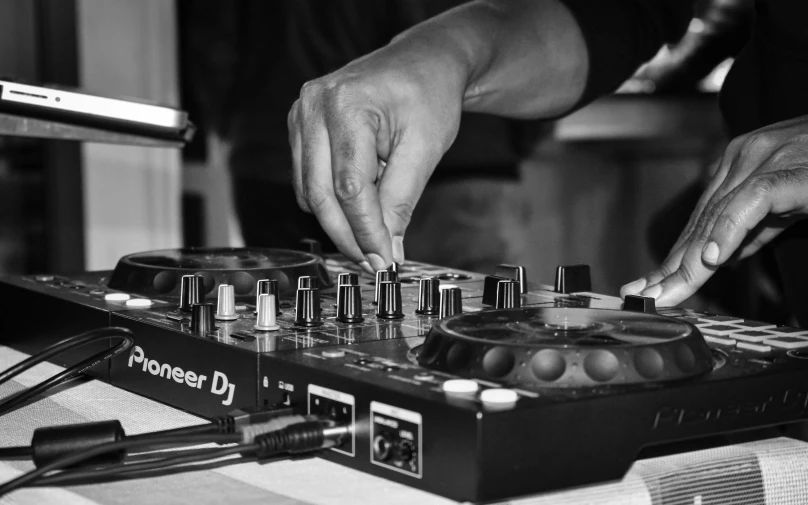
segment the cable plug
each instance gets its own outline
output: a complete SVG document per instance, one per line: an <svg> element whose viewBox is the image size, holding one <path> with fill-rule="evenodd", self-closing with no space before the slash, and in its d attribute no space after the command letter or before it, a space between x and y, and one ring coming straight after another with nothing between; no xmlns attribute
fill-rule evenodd
<svg viewBox="0 0 808 505"><path fill-rule="evenodd" d="M348 426L338 425L333 421L314 420L299 423L256 437L255 442L259 444L259 448L256 452L256 456L260 459L271 457L283 453L302 453L332 447L341 443L343 437L351 432Z"/></svg>
<svg viewBox="0 0 808 505"><path fill-rule="evenodd" d="M219 433L228 434L240 432L245 426L267 422L280 417L293 415L296 413L294 408L290 407L256 408L257 407L246 407L232 411L224 416L218 416L211 421L217 426Z"/></svg>

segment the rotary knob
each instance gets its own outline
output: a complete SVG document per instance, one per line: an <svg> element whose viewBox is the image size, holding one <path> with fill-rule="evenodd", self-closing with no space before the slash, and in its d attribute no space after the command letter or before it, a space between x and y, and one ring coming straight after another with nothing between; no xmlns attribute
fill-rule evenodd
<svg viewBox="0 0 808 505"><path fill-rule="evenodd" d="M205 335L210 332L215 330L214 311L213 304L209 303L201 303L192 305L191 316L191 330L199 335Z"/></svg>
<svg viewBox="0 0 808 505"><path fill-rule="evenodd" d="M415 310L416 314L427 315L438 315L440 310L440 279L433 277L428 277L419 279L419 292L417 309Z"/></svg>
<svg viewBox="0 0 808 505"><path fill-rule="evenodd" d="M281 316L278 281L274 279L264 279L257 282L256 291L256 298L254 315L258 313L259 298L261 294L271 294L275 296L275 301L276 315Z"/></svg>
<svg viewBox="0 0 808 505"><path fill-rule="evenodd" d="M501 309L521 308L521 301L520 286L518 281L509 280L498 281L497 288L497 292L495 308Z"/></svg>
<svg viewBox="0 0 808 505"><path fill-rule="evenodd" d="M354 284L344 284L338 287L338 294L337 315L336 320L343 323L353 324L362 322L364 319L362 315L362 307L361 286Z"/></svg>
<svg viewBox="0 0 808 505"><path fill-rule="evenodd" d="M398 277L397 272L389 270L380 270L376 272L376 281L375 294L373 304L377 305L379 301L380 287L381 282L397 281Z"/></svg>
<svg viewBox="0 0 808 505"><path fill-rule="evenodd" d="M341 302L341 292L340 287L344 285L359 285L359 278L358 274L354 273L341 273L338 275L337 288L337 307L339 307Z"/></svg>
<svg viewBox="0 0 808 505"><path fill-rule="evenodd" d="M235 309L235 301L234 288L232 285L222 284L218 287L217 310L215 316L216 320L230 321L238 319L238 315Z"/></svg>
<svg viewBox="0 0 808 505"><path fill-rule="evenodd" d="M302 276L298 278L298 289L305 288L318 288L319 286L318 280L316 277L308 276Z"/></svg>
<svg viewBox="0 0 808 505"><path fill-rule="evenodd" d="M383 319L399 319L405 317L402 310L401 287L401 283L396 281L384 281L379 284L379 293L377 313L377 317Z"/></svg>
<svg viewBox="0 0 808 505"><path fill-rule="evenodd" d="M462 313L462 295L461 290L458 286L451 285L440 286L440 307L439 314L440 318L445 318L453 315Z"/></svg>
<svg viewBox="0 0 808 505"><path fill-rule="evenodd" d="M204 295L205 291L203 277L196 275L184 275L181 279L181 285L179 311L191 312L193 305L201 303L204 301Z"/></svg>
<svg viewBox="0 0 808 505"><path fill-rule="evenodd" d="M277 324L277 314L275 306L276 302L275 296L271 294L261 294L258 298L256 323L254 326L255 329L261 331L276 331L280 328Z"/></svg>
<svg viewBox="0 0 808 505"><path fill-rule="evenodd" d="M296 296L296 310L295 325L305 327L313 327L322 325L321 315L320 296L319 289L315 288L298 288Z"/></svg>
<svg viewBox="0 0 808 505"><path fill-rule="evenodd" d="M514 280L518 282L520 290L520 294L524 294L528 292L528 289L526 277L526 271L525 267L519 265L501 264L496 267L495 272L495 276Z"/></svg>
<svg viewBox="0 0 808 505"><path fill-rule="evenodd" d="M557 267L554 290L558 293L562 293L566 294L580 292L591 292L591 283L590 266L582 264L580 265L570 265Z"/></svg>

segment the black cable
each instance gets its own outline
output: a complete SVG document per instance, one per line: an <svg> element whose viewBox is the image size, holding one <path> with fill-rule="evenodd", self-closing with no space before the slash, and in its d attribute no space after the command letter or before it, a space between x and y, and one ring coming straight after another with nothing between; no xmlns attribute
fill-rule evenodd
<svg viewBox="0 0 808 505"><path fill-rule="evenodd" d="M10 368L0 375L0 384L44 361L64 351L85 345L95 341L110 338L120 338L124 340L113 348L103 350L30 388L6 399L0 403L0 415L4 414L49 389L68 380L73 379L86 370L127 350L133 345L134 339L131 330L118 327L110 327L93 330L62 341Z"/></svg>
<svg viewBox="0 0 808 505"><path fill-rule="evenodd" d="M127 436L126 440L140 440L146 438L156 439L159 438L167 438L179 436L210 433L211 434L220 432L217 425L212 423L206 423L208 424L197 425L172 429Z"/></svg>
<svg viewBox="0 0 808 505"><path fill-rule="evenodd" d="M129 478L135 478L140 473L173 467L181 467L189 470L193 469L193 464L218 459L235 454L253 452L259 448L258 444L247 444L233 447L195 450L189 454L139 463L119 464L100 469L68 470L55 475L43 477L35 481L31 486L49 486L56 485L67 486L80 484L90 479L94 480L113 477L122 479Z"/></svg>
<svg viewBox="0 0 808 505"><path fill-rule="evenodd" d="M25 486L41 478L49 472L71 466L102 454L124 450L129 450L141 447L159 446L172 447L181 447L214 442L219 443L235 443L242 439L240 434L231 434L229 435L190 435L182 437L178 437L174 440L163 438L152 439L146 438L138 440L126 440L99 445L78 453L70 454L20 476L0 486L0 496Z"/></svg>
<svg viewBox="0 0 808 505"><path fill-rule="evenodd" d="M0 448L0 460L15 458L26 457L30 457L32 454L32 448L29 446L17 446L13 447L4 447Z"/></svg>

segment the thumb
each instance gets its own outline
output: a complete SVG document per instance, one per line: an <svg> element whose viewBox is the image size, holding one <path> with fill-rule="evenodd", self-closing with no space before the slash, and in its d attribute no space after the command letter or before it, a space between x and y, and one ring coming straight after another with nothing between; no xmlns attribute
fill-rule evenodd
<svg viewBox="0 0 808 505"><path fill-rule="evenodd" d="M403 239L416 205L437 163L438 157L428 154L430 150L426 147L402 141L390 155L379 185L379 195L384 221L390 233L392 244L393 260L401 264L404 260Z"/></svg>

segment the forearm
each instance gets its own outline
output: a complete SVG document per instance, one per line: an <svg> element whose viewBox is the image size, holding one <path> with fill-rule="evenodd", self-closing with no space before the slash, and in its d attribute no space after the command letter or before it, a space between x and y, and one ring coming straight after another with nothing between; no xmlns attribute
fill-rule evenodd
<svg viewBox="0 0 808 505"><path fill-rule="evenodd" d="M463 89L463 110L523 118L544 118L556 116L570 109L580 98L586 85L587 67L587 50L583 37L573 16L559 0L480 0L456 8L411 29L394 39L391 45L409 48L418 47L427 58L437 60L446 79L454 79Z"/></svg>

